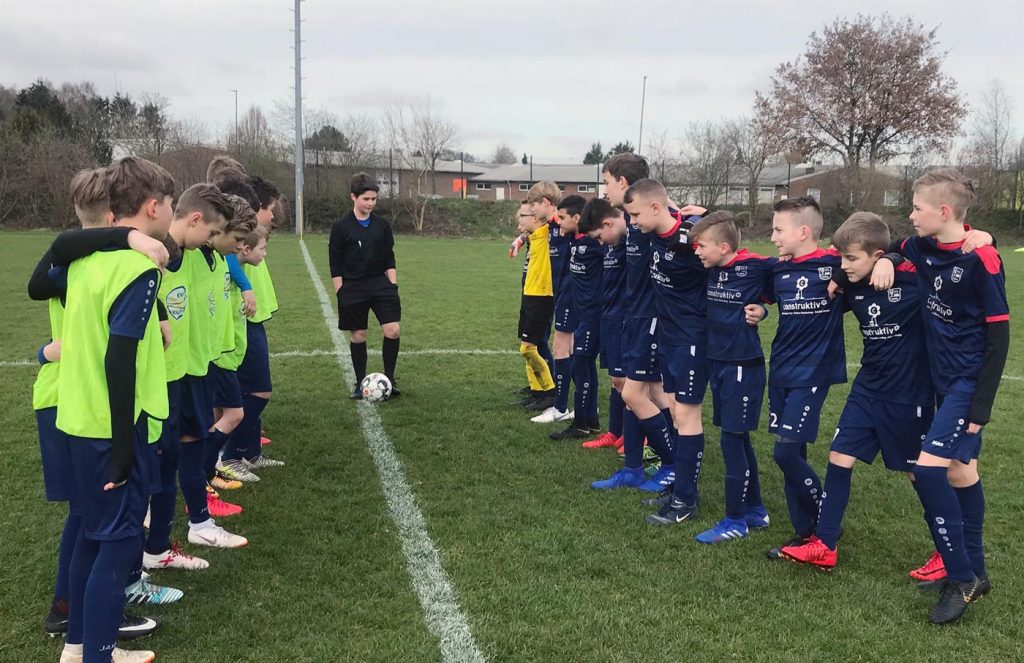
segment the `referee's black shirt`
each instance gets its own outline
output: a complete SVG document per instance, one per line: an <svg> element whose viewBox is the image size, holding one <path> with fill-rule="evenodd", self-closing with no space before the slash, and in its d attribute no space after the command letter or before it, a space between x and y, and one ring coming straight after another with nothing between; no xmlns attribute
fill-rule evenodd
<svg viewBox="0 0 1024 663"><path fill-rule="evenodd" d="M345 282L369 280L383 276L387 270L396 268L393 233L388 219L371 214L369 226L365 228L358 222L353 212L351 212L333 223L329 243L329 258L332 277L341 277Z"/></svg>

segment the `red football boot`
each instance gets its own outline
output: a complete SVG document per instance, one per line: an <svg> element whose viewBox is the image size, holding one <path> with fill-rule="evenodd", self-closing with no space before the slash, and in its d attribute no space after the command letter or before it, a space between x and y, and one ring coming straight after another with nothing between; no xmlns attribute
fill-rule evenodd
<svg viewBox="0 0 1024 663"><path fill-rule="evenodd" d="M800 545L783 546L780 551L782 556L799 563L806 564L829 570L833 569L837 562L837 551L829 549L818 537L812 536L804 543Z"/></svg>
<svg viewBox="0 0 1024 663"><path fill-rule="evenodd" d="M926 563L922 566L909 572L910 577L920 581L930 581L939 580L946 577L947 575L943 560L938 552L934 551Z"/></svg>
<svg viewBox="0 0 1024 663"><path fill-rule="evenodd" d="M610 432L605 432L594 439L586 441L582 443L582 448L589 449L596 449L617 446L620 440Z"/></svg>

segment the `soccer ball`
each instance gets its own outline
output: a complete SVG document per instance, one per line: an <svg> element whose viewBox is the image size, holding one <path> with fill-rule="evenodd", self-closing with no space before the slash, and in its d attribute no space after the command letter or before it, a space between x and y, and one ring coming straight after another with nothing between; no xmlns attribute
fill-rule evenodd
<svg viewBox="0 0 1024 663"><path fill-rule="evenodd" d="M364 399L370 402L378 402L383 401L390 397L392 390L392 385L388 377L381 373L373 373L366 376L359 385Z"/></svg>

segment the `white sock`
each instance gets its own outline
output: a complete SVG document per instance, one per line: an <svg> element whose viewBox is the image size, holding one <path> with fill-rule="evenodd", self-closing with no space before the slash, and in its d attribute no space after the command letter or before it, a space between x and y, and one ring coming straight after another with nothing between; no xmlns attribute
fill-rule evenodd
<svg viewBox="0 0 1024 663"><path fill-rule="evenodd" d="M189 528L197 531L205 529L214 526L214 520L211 518L199 523L189 523Z"/></svg>

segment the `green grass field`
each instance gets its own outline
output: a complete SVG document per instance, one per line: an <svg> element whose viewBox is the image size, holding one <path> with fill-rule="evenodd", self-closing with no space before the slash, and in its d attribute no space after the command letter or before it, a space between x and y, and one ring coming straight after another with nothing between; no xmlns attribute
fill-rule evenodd
<svg viewBox="0 0 1024 663"><path fill-rule="evenodd" d="M617 467L614 451L584 451L575 443L552 443L543 428L507 404L524 380L515 335L521 262L507 259L504 242L398 238L398 259L403 308L402 398L377 408L478 649L491 661L673 661L686 660L863 661L1024 661L1024 618L1017 604L1024 591L1022 460L1014 413L1024 393L1020 316L1013 319L1015 341L981 461L989 504L986 531L993 590L954 627L935 628L924 621L933 596L920 594L905 575L933 550L908 481L876 466L857 466L838 567L831 575L764 558L764 550L790 536L778 470L770 459L768 434L757 432L765 497L774 524L743 541L710 547L697 544L692 536L722 516L721 457L707 411L708 442L701 484L703 509L695 523L669 528L650 528L637 492L597 493L587 485ZM265 416L273 456L287 461L287 467L263 471L264 481L225 496L246 508L226 526L250 538L249 547L235 551L195 550L212 563L205 573L159 572L154 580L186 591L178 605L146 610L164 620L160 633L139 643L158 652L161 661L432 661L444 658L438 637L428 628L361 424L359 410L351 401L297 240L277 236L268 253L282 308L266 328L274 357L275 394ZM56 661L60 645L41 633L52 590L55 554L66 506L44 502L31 393L35 368L15 363L31 359L48 331L45 307L26 299L27 276L53 236L42 233L4 233L0 235L0 339L0 661ZM1024 312L1024 254L1005 253L1011 309ZM845 385L831 390L820 437L829 438L847 392ZM327 287L326 237L314 236L306 241ZM860 336L848 322L848 362L859 358ZM506 354L439 354L430 350L509 350ZM827 443L812 448L813 464L824 469ZM761 333L767 344L774 330L774 314ZM185 523L177 522L175 536L185 540ZM379 347L379 333L371 333L371 348Z"/></svg>

